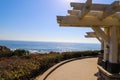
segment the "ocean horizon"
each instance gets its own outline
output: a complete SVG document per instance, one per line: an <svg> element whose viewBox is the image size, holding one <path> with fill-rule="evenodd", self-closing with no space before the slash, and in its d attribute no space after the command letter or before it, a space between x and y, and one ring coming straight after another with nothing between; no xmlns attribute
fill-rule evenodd
<svg viewBox="0 0 120 80"><path fill-rule="evenodd" d="M11 49L11 50L20 49L24 49L30 51L32 53L47 53L52 51L55 52L66 52L79 51L94 50L100 50L101 46L100 48L100 44L95 43L97 44L91 43L76 43L62 42L49 42L35 41L21 41L7 40L0 40L0 44L1 46L5 46Z"/></svg>

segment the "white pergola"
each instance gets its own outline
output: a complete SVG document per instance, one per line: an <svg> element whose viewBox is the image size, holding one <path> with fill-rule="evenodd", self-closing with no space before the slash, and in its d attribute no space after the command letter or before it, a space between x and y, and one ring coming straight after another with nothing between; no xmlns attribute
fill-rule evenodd
<svg viewBox="0 0 120 80"><path fill-rule="evenodd" d="M84 36L87 38L97 38L100 43L101 41L101 50L104 50L104 43L102 39L101 40L101 36L100 38L95 32L86 32L87 35Z"/></svg>
<svg viewBox="0 0 120 80"><path fill-rule="evenodd" d="M94 37L98 39L103 45L104 43L104 61L109 61L111 63L120 63L120 5L119 1L115 1L111 4L92 4L92 0L87 0L86 3L75 3L73 2L70 4L73 9L74 10L68 10L68 15L64 16L57 16L57 22L58 22L60 26L67 27L88 27L92 28L94 32L90 32L84 37Z"/></svg>

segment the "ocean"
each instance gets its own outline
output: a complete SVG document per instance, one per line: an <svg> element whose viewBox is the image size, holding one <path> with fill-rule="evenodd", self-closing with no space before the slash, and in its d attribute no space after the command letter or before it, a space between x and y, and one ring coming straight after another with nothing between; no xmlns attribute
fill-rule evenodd
<svg viewBox="0 0 120 80"><path fill-rule="evenodd" d="M5 46L11 49L11 50L20 49L24 49L30 51L32 53L36 53L34 52L40 53L44 53L53 51L56 52L61 52L74 51L78 51L93 50L100 50L100 44L95 44L81 43L71 43L57 42L41 42L27 41L16 41L4 40L0 40L0 45Z"/></svg>

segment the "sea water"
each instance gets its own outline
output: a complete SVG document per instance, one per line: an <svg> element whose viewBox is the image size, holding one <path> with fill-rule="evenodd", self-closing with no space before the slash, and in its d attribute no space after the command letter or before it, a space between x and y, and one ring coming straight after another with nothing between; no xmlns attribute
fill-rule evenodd
<svg viewBox="0 0 120 80"><path fill-rule="evenodd" d="M30 51L32 53L38 52L39 53L51 52L52 51L57 52L61 52L74 51L78 51L93 50L100 50L100 44L95 44L81 43L72 43L58 42L42 42L28 41L16 41L4 40L0 40L0 45L5 46L11 49L11 50L20 49L24 49Z"/></svg>

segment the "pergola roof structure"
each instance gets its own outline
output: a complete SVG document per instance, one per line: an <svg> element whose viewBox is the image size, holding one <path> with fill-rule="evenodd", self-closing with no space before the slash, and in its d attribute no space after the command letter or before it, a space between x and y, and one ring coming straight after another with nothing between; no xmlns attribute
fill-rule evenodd
<svg viewBox="0 0 120 80"><path fill-rule="evenodd" d="M64 16L57 16L57 22L58 22L60 26L65 26L80 27L92 27L90 26L94 27L98 26L103 27L118 26L120 26L120 8L119 1L116 1L111 4L92 4L92 0L87 0L86 3L71 3L71 7L73 7L73 10L68 10L68 14L70 15Z"/></svg>

